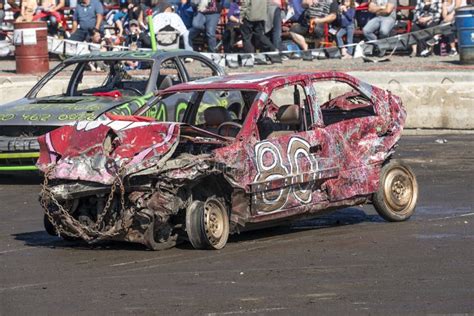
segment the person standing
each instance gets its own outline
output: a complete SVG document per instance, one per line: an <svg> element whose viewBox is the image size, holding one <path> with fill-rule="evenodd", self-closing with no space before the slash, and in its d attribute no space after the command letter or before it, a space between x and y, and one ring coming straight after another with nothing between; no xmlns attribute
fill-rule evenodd
<svg viewBox="0 0 474 316"><path fill-rule="evenodd" d="M231 53L235 52L235 45L237 41L238 36L240 33L240 7L236 0L232 0L230 4L227 16L228 21L226 25L223 37L224 51L226 53Z"/></svg>
<svg viewBox="0 0 474 316"><path fill-rule="evenodd" d="M173 12L171 5L170 7L166 8L164 12L158 14L153 17L153 24L156 37L160 35L158 34L163 31L169 31L171 30L176 31L183 40L185 50L194 50L190 44L189 37L189 32L181 18L177 13ZM157 37L158 43L159 41Z"/></svg>
<svg viewBox="0 0 474 316"><path fill-rule="evenodd" d="M243 0L241 7L241 15L242 23L241 30L243 41L243 48L245 53L255 53L255 48L251 41L254 40L262 45L261 51L265 52L277 50L272 43L265 35L265 21L267 17L267 1L263 0Z"/></svg>
<svg viewBox="0 0 474 316"><path fill-rule="evenodd" d="M364 25L363 31L365 38L370 41L389 37L392 30L395 24L396 20L396 16L397 0L372 0L369 2L368 11L373 14L377 15L370 20L369 20L365 26ZM385 54L385 50L381 50L376 44L375 47L377 51L378 49L378 54L381 58ZM376 33L378 32L378 38Z"/></svg>
<svg viewBox="0 0 474 316"><path fill-rule="evenodd" d="M191 29L192 27L192 23L194 15L195 15L194 8L192 5L190 0L181 0L181 1L178 5L176 12L181 18L187 29Z"/></svg>
<svg viewBox="0 0 474 316"><path fill-rule="evenodd" d="M282 17L281 4L281 0L267 0L268 11L267 12L267 18L265 22L265 33L267 37L271 39L272 44L279 50L281 45L282 29Z"/></svg>
<svg viewBox="0 0 474 316"><path fill-rule="evenodd" d="M73 18L72 33L69 39L76 41L85 41L89 37L89 33L94 29L98 30L103 34L103 20L104 8L99 0L81 0L80 5L77 6L74 12Z"/></svg>
<svg viewBox="0 0 474 316"><path fill-rule="evenodd" d="M221 0L191 0L197 7L197 13L194 17L192 23L192 27L189 32L189 38L191 46L195 38L204 30L208 43L208 52L215 52L217 44L216 36L217 26L220 19L220 15L222 8Z"/></svg>

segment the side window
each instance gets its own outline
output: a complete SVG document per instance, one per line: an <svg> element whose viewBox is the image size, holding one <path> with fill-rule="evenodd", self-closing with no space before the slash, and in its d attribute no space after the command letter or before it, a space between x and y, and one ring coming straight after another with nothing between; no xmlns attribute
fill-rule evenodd
<svg viewBox="0 0 474 316"><path fill-rule="evenodd" d="M257 95L257 91L245 90L206 90L198 93L200 93L193 108L189 108L185 116L185 120L190 124L197 126L213 133L228 137L236 137L240 131L250 109Z"/></svg>
<svg viewBox="0 0 474 316"><path fill-rule="evenodd" d="M181 57L181 60L188 75L189 81L192 81L204 78L206 78L218 75L211 67L211 66L198 59L193 59L189 58Z"/></svg>
<svg viewBox="0 0 474 316"><path fill-rule="evenodd" d="M343 121L361 117L375 116L376 114L373 104L369 97L364 95L363 93L344 82L329 80L324 81L316 81L312 83L316 91L317 99L321 109L324 123L326 126Z"/></svg>
<svg viewBox="0 0 474 316"><path fill-rule="evenodd" d="M306 113L305 109L308 109L306 94L304 88L299 84L294 85L290 85L275 89L270 96L268 100L264 111L258 122L258 127L261 140L273 137L304 131L306 130Z"/></svg>
<svg viewBox="0 0 474 316"><path fill-rule="evenodd" d="M108 71L100 72L93 71L88 69L88 67L84 67L82 74L80 74L80 79L79 79L75 95L91 94L94 92L100 91L105 88L106 85L109 80L110 73Z"/></svg>
<svg viewBox="0 0 474 316"><path fill-rule="evenodd" d="M179 71L179 69L176 63L173 59L169 59L161 62L159 74L157 80L157 90L163 90L173 85L178 84L183 82L183 79Z"/></svg>
<svg viewBox="0 0 474 316"><path fill-rule="evenodd" d="M206 121L204 113L211 108L221 107L227 111L228 116L226 121L233 121L243 123L238 120L242 119L241 114L243 107L244 109L244 101L241 92L237 90L233 91L211 90L206 90L203 95L197 111L196 116L193 122L190 122L194 125L213 125Z"/></svg>
<svg viewBox="0 0 474 316"><path fill-rule="evenodd" d="M78 64L74 63L69 65L62 69L52 78L45 83L40 89L37 93L35 97L39 98L53 96L61 95L65 95L68 91L67 90L73 73Z"/></svg>
<svg viewBox="0 0 474 316"><path fill-rule="evenodd" d="M180 92L175 94L164 95L161 99L150 106L145 112L141 113L141 115L154 118L158 121L181 122L183 118L185 112L193 96L194 92Z"/></svg>

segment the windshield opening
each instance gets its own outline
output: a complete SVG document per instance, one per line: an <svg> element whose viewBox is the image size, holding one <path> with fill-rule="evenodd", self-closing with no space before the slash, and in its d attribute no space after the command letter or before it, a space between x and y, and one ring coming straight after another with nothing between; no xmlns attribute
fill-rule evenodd
<svg viewBox="0 0 474 316"><path fill-rule="evenodd" d="M257 91L245 90L205 90L203 91L188 91L164 94L157 102L137 112L137 115L140 115L154 118L158 121L172 121L185 123L208 131L223 136L234 137L238 134L255 99L258 93Z"/></svg>
<svg viewBox="0 0 474 316"><path fill-rule="evenodd" d="M122 60L99 60L97 61L83 61L66 65L52 76L48 78L38 87L37 86L30 97L37 98L59 96L113 96L117 97L124 96L140 96L146 94L153 63L152 61Z"/></svg>

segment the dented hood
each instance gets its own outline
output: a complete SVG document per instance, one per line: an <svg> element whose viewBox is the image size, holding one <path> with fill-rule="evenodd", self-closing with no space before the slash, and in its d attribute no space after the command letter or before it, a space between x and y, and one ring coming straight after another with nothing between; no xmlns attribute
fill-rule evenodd
<svg viewBox="0 0 474 316"><path fill-rule="evenodd" d="M174 152L179 142L180 130L180 125L176 123L141 122L121 121L94 121L92 122L79 122L72 126L65 126L48 133L38 138L40 145L40 156L37 164L39 169L44 172L50 172L50 179L81 180L95 182L109 185L113 183L119 172L126 176L150 168L159 168Z"/></svg>

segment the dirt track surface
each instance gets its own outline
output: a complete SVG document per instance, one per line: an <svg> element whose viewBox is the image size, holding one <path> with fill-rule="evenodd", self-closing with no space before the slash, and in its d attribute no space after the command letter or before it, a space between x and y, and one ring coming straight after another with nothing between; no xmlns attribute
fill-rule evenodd
<svg viewBox="0 0 474 316"><path fill-rule="evenodd" d="M35 314L172 314L189 315L280 314L381 314L474 313L474 139L472 135L432 136L405 136L396 155L407 160L417 173L421 193L416 215L410 221L396 224L384 222L370 206L345 209L320 218L296 223L290 227L282 227L247 233L232 238L226 248L220 251L196 251L185 245L163 252L146 251L139 246L117 243L91 247L80 243L66 242L43 232L41 210L37 200L39 179L0 178L0 315ZM438 144L436 139L446 139L448 143Z"/></svg>

